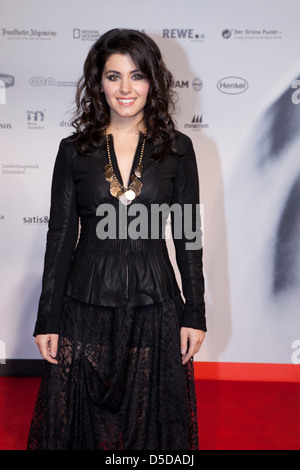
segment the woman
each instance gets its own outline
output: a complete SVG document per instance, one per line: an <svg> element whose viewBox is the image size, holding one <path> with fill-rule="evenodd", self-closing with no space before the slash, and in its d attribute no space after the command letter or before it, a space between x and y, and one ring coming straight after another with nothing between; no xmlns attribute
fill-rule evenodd
<svg viewBox="0 0 300 470"><path fill-rule="evenodd" d="M197 212L199 197L196 159L190 139L176 130L171 117L173 81L156 44L146 35L137 31L114 29L103 35L92 47L85 62L84 73L77 90L77 114L73 124L77 132L61 142L54 169L51 196L51 208L41 296L34 334L37 345L46 363L32 422L28 443L28 449L186 450L198 449L197 416L192 357L199 349L206 332L201 246L186 247L201 236ZM183 302L168 255L164 232L168 212L172 217L172 229L185 300ZM158 206L183 209L185 205L193 209L188 220L184 220L183 212L168 210L153 222ZM177 237L174 228L177 215L181 215L179 227L184 229L190 223L190 233L181 230Z"/></svg>

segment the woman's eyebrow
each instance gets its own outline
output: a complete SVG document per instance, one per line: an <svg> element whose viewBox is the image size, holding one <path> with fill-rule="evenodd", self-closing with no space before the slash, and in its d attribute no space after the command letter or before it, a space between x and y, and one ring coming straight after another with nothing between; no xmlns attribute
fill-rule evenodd
<svg viewBox="0 0 300 470"><path fill-rule="evenodd" d="M121 75L121 72L114 70L109 70L105 72L105 74L112 73L118 74ZM131 74L136 73L141 71L138 69L136 69L129 72L129 74Z"/></svg>

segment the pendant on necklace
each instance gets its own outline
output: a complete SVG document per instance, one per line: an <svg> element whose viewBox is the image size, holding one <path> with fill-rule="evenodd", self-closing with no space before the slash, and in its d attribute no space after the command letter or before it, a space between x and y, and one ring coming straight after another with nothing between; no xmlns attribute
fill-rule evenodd
<svg viewBox="0 0 300 470"><path fill-rule="evenodd" d="M130 201L132 201L136 196L135 192L131 189L129 189L125 191L124 194L126 198Z"/></svg>
<svg viewBox="0 0 300 470"><path fill-rule="evenodd" d="M135 171L135 175L139 178L141 178L142 174L142 172L143 168L141 164L139 164Z"/></svg>
<svg viewBox="0 0 300 470"><path fill-rule="evenodd" d="M127 193L122 193L120 197L118 198L120 202L124 205L129 205L132 201L129 199L127 199L126 194Z"/></svg>
<svg viewBox="0 0 300 470"><path fill-rule="evenodd" d="M105 167L105 177L106 181L110 183L110 194L118 199L121 203L125 205L129 205L136 197L140 195L143 184L140 180L142 176L143 169L142 162L146 138L146 134L147 130L145 131L142 146L139 162L136 169L135 168L134 173L131 177L132 182L130 184L128 188L124 188L119 181L115 175L111 159L109 144L108 132L106 128L106 134L107 150L109 162Z"/></svg>

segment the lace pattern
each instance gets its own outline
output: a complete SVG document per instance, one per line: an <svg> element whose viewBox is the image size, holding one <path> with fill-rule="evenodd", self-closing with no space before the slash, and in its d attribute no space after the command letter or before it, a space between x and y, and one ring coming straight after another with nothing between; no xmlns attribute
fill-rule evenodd
<svg viewBox="0 0 300 470"><path fill-rule="evenodd" d="M182 367L181 361L179 333L183 310L183 303L180 296L162 303L142 307L124 308L93 306L65 296L63 302L58 358L59 365L46 364L32 420L28 441L29 450L198 450L197 413L193 361Z"/></svg>

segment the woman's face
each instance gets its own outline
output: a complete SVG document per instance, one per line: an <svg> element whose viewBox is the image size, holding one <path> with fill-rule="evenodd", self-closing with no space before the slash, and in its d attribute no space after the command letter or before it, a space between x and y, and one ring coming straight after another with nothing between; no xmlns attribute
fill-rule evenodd
<svg viewBox="0 0 300 470"><path fill-rule="evenodd" d="M129 55L117 54L113 54L108 59L105 65L102 76L102 88L108 104L110 108L110 113L111 121L123 119L133 119L137 122L143 119L145 105L146 105L149 88L149 82L134 63Z"/></svg>

